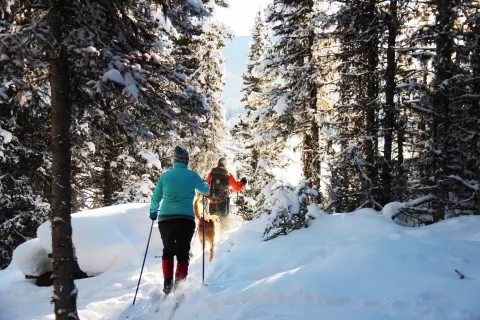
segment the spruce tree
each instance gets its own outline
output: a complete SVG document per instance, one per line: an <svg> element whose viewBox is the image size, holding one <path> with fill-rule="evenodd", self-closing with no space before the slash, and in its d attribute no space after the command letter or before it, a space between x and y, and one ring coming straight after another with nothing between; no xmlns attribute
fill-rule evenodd
<svg viewBox="0 0 480 320"><path fill-rule="evenodd" d="M261 136L262 128L262 124L258 122L258 115L267 108L268 100L268 93L276 78L267 72L264 65L264 61L272 51L272 36L268 26L265 21L260 10L256 16L252 33L253 38L249 49L247 66L247 70L243 75L243 86L242 90L243 94L242 100L245 104L246 114L238 118L232 126L231 134L239 146L234 159L242 164L237 173L240 176L244 176L249 177L248 187L244 192L244 197L240 198L238 205L242 207L241 212L243 217L247 219L252 218L255 211L256 202L263 186L272 180L273 176L265 167L265 163L271 154L261 141L256 141L257 134Z"/></svg>
<svg viewBox="0 0 480 320"><path fill-rule="evenodd" d="M191 38L180 39L175 48L175 54L184 68L188 78L186 82L204 95L205 103L209 110L209 115L200 119L201 126L195 130L190 130L189 134L180 134L177 139L191 150L192 164L194 169L199 172L202 176L206 176L212 167L216 165L219 157L226 152L222 148L222 142L228 134L227 125L225 115L225 109L221 97L225 84L225 68L226 60L221 51L226 45L226 40L234 37L222 23L206 20L196 29L196 35Z"/></svg>
<svg viewBox="0 0 480 320"><path fill-rule="evenodd" d="M81 192L101 188L104 203L109 203L116 187L121 191L121 184L114 184L115 172L107 172L116 167L111 160L119 157L145 159L146 167L159 161L148 148L159 144L154 140L161 139L180 126L198 127L197 117L208 114L201 93L188 85L182 72L162 41L194 30L196 18L210 15L212 9L200 3L188 1L166 2L147 1L143 2L125 1L120 4L109 2L96 2L85 5L72 1L39 1L33 6L25 2L4 3L1 8L2 24L0 42L1 69L9 72L0 74L2 85L1 100L13 103L15 95L29 98L39 96L49 102L52 112L52 140L53 167L52 178L56 183L52 183L52 239L55 292L54 298L56 318L77 317L75 303L76 293L72 273L73 256L70 219L72 199L71 183L83 178L96 162L95 170L102 168L91 184L85 183ZM49 111L42 115L34 114L28 121L33 122L50 116ZM77 167L85 171L70 172L71 162L84 164ZM91 144L86 144L81 135L89 135ZM93 162L87 159L93 155L99 156ZM75 120L70 126L71 114Z"/></svg>
<svg viewBox="0 0 480 320"><path fill-rule="evenodd" d="M247 71L243 75L243 85L242 92L244 93L241 101L245 102L245 108L248 110L256 110L266 104L266 97L265 95L267 90L275 79L276 78L264 72L264 67L263 62L272 49L272 36L267 24L265 22L261 11L258 11L254 23L252 34L252 42L249 49L247 67Z"/></svg>
<svg viewBox="0 0 480 320"><path fill-rule="evenodd" d="M302 138L302 157L303 173L306 179L310 180L311 186L315 189L319 189L321 173L320 160L318 156L319 149L320 129L318 123L318 104L317 100L318 90L316 64L314 54L316 43L315 29L318 17L316 15L317 11L315 1L303 1L291 5L280 0L274 2L267 19L273 26L274 36L279 38L274 45L274 54L266 59L271 61L268 68L276 68L284 84L280 90L270 91L271 105L278 117L278 121L284 124L283 132L288 138L298 133Z"/></svg>

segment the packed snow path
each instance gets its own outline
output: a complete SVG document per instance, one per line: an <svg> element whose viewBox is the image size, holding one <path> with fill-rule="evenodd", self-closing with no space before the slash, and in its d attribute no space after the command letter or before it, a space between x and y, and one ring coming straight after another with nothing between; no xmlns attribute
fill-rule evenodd
<svg viewBox="0 0 480 320"><path fill-rule="evenodd" d="M196 239L189 277L183 289L187 294L185 301L176 312L173 319L264 319L455 319L480 320L480 217L466 217L451 219L428 227L416 228L403 227L371 210L361 210L353 213L333 215L319 215L310 227L267 242L261 242L265 220L256 220L222 234L213 263L206 262L206 287L201 285L202 269L201 245ZM151 223L148 217L148 204L133 204L100 209L73 215L74 239L81 268L88 273L102 273L95 277L76 281L79 290L78 307L81 319L125 319L126 314L131 319L167 319L175 300L174 296L159 304L163 282L161 268L161 244L156 222L136 304L131 307ZM39 238L26 243L16 250L14 263L0 273L0 319L53 319L53 306L49 303L53 288L40 288L24 278L20 269L25 270L34 263L25 254L49 245L47 224L38 229ZM467 276L463 280L454 272L455 268Z"/></svg>

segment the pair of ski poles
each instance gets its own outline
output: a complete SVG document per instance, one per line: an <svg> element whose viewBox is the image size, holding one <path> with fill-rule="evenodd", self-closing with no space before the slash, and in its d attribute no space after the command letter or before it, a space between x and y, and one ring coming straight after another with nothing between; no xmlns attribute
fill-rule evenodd
<svg viewBox="0 0 480 320"><path fill-rule="evenodd" d="M202 214L203 220L202 226L203 232L202 259L202 284L205 285L204 279L205 265L205 221L204 217L205 211L205 197L203 194L203 210ZM152 220L152 222L145 252L140 275L135 294L133 302L133 306L135 304L136 298L141 280L148 250L149 244L151 238L151 234L153 229L154 220Z"/></svg>

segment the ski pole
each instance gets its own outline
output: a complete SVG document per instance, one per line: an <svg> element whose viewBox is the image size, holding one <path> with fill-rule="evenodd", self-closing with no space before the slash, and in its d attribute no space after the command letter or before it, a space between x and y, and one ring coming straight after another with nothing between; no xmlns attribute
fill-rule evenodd
<svg viewBox="0 0 480 320"><path fill-rule="evenodd" d="M141 280L142 275L145 262L148 250L150 240L153 227L154 221L153 219L152 222L150 231L149 236L147 243L147 245L144 257L143 262L139 279L136 290L135 297L134 295L133 305L135 304L136 298Z"/></svg>
<svg viewBox="0 0 480 320"><path fill-rule="evenodd" d="M194 243L195 245L196 235L197 235L199 226L196 226L195 232L193 238L191 242L191 246L189 247L193 248Z"/></svg>
<svg viewBox="0 0 480 320"><path fill-rule="evenodd" d="M245 191L243 191L242 204L242 211L245 216Z"/></svg>
<svg viewBox="0 0 480 320"><path fill-rule="evenodd" d="M205 211L205 197L203 194L203 209L202 214L203 218L202 229L203 233L202 238L203 236L202 245L202 284L205 285L204 279L205 267L205 215L204 217Z"/></svg>
<svg viewBox="0 0 480 320"><path fill-rule="evenodd" d="M225 200L225 214L227 217L229 213L228 206L228 196Z"/></svg>
<svg viewBox="0 0 480 320"><path fill-rule="evenodd" d="M239 196L239 191L237 191L237 205L241 205L241 214L244 215L244 205L243 207L244 201L244 197L242 197L242 203L240 203Z"/></svg>

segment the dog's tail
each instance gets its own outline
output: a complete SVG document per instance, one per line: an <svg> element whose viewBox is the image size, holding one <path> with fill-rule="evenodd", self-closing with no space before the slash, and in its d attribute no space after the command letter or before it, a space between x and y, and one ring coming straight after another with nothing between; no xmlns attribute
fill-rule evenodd
<svg viewBox="0 0 480 320"><path fill-rule="evenodd" d="M196 217L200 222L201 218L200 209L201 205L200 203L201 199L200 197L196 197L194 201L194 212Z"/></svg>

